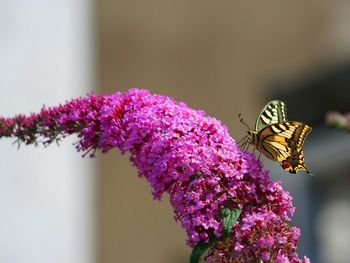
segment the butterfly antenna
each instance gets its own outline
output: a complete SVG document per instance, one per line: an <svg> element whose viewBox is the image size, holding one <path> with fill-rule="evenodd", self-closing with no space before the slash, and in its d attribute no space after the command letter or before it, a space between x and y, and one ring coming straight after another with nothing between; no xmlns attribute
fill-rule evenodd
<svg viewBox="0 0 350 263"><path fill-rule="evenodd" d="M246 124L241 116L243 114L239 113L238 116L240 120L240 122L244 125L250 130L251 130L249 126Z"/></svg>

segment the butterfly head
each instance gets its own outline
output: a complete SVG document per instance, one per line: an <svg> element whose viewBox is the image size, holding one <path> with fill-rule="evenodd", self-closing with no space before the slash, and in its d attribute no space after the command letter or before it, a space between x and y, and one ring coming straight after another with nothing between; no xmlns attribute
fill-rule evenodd
<svg viewBox="0 0 350 263"><path fill-rule="evenodd" d="M247 130L248 136L245 136L245 137L251 145L252 144L256 144L258 139L257 132L252 130L244 121L242 117L241 118L241 113L239 113L240 122L249 129Z"/></svg>
<svg viewBox="0 0 350 263"><path fill-rule="evenodd" d="M248 138L250 143L254 145L257 145L258 139L258 134L257 132L252 130L248 130L247 132L248 134Z"/></svg>

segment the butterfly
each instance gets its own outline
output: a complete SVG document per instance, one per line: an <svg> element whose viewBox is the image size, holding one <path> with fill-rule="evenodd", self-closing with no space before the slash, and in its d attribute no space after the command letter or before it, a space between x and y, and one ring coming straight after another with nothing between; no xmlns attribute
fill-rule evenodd
<svg viewBox="0 0 350 263"><path fill-rule="evenodd" d="M255 127L255 130L251 130L242 120L240 121L249 128L245 141L255 146L257 150L271 160L279 162L284 170L294 174L300 170L303 170L312 175L306 167L302 150L302 146L306 137L312 128L308 125L299 121L287 121L287 109L285 103L279 100L272 100L264 107L257 119Z"/></svg>

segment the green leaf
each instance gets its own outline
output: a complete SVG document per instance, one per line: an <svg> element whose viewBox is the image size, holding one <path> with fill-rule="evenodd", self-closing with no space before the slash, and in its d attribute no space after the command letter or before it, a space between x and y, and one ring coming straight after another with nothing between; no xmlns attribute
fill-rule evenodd
<svg viewBox="0 0 350 263"><path fill-rule="evenodd" d="M200 242L196 245L194 247L192 251L192 253L190 259L190 263L198 263L200 259L200 258L205 252L208 249L215 243L219 240L219 239L215 237L211 237L213 238L210 238L208 243Z"/></svg>
<svg viewBox="0 0 350 263"><path fill-rule="evenodd" d="M237 221L241 213L241 210L239 209L234 209L224 208L222 209L223 225L223 231L224 237L228 237L231 232L233 226Z"/></svg>
<svg viewBox="0 0 350 263"><path fill-rule="evenodd" d="M236 223L241 213L241 209L235 209L223 208L222 210L223 226L223 233L225 238L228 237L232 229L234 223ZM214 244L220 240L214 236L210 238L208 243L203 242L199 242L198 244L194 246L190 259L190 263L199 263L199 261L201 257L205 252L208 249Z"/></svg>

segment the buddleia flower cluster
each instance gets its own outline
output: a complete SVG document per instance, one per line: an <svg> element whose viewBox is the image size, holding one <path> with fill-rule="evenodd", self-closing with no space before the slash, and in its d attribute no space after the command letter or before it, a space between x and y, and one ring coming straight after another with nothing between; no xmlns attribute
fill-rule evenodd
<svg viewBox="0 0 350 263"><path fill-rule="evenodd" d="M296 249L300 233L298 228L288 225L295 210L292 204L292 198L288 192L284 190L279 182L271 181L267 172L263 171L261 164L253 155L240 149L228 132L228 128L218 120L201 111L189 108L186 104L177 102L171 98L159 95L153 95L147 90L132 89L126 92L100 96L91 93L83 98L74 99L56 107L44 108L37 114L25 115L18 115L12 118L0 117L0 137L12 137L17 139L18 143L47 145L75 133L78 138L76 149L86 155L94 156L97 150L105 153L114 148L119 148L121 152L130 154L130 160L137 169L140 176L146 178L152 187L154 199L160 199L164 194L168 194L173 207L175 220L181 224L188 236L187 244L192 247L207 246L207 254L202 256L208 262L309 262L309 258L299 259ZM227 218L231 211L239 212L234 220Z"/></svg>
<svg viewBox="0 0 350 263"><path fill-rule="evenodd" d="M332 111L331 111L326 114L326 124L332 127L348 131L350 131L350 113L347 113L343 114L338 112Z"/></svg>

